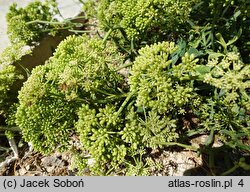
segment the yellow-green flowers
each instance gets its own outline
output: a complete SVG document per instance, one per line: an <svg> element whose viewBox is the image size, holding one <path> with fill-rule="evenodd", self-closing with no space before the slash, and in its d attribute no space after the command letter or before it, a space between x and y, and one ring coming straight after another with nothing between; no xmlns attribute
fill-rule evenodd
<svg viewBox="0 0 250 192"><path fill-rule="evenodd" d="M100 100L105 99L107 93L111 95L116 93L118 84L120 80L120 76L113 70L115 63L119 63L122 57L117 54L114 45L110 44L106 49L101 40L94 38L90 40L86 35L81 36L70 36L59 45L53 57L44 65L36 67L28 79L24 84L18 96L20 105L17 110L17 125L22 129L24 139L28 142L32 142L36 150L47 153L59 148L65 149L69 140L69 135L75 132L74 123L77 118L76 112L82 103L88 103L94 105Z"/></svg>
<svg viewBox="0 0 250 192"><path fill-rule="evenodd" d="M57 8L57 4L55 0L47 0L44 2L36 1L29 3L26 7L22 8L18 8L16 3L10 6L8 14L6 16L8 28L7 30L9 38L12 43L23 42L29 44L33 42L37 42L41 37L42 35L48 33L51 29L51 32L53 28L48 23L55 20L55 16L59 13ZM35 22L37 21L43 21L43 23ZM34 23L28 23L32 21Z"/></svg>
<svg viewBox="0 0 250 192"><path fill-rule="evenodd" d="M114 31L111 36L114 36L115 38L125 36L129 41L132 40L139 42L145 41L150 42L156 42L168 37L169 33L173 33L178 32L178 30L181 25L188 26L187 21L192 10L192 6L198 1L194 0L189 1L185 0L180 1L164 0L102 0L99 5L98 16L102 28L107 31L111 29Z"/></svg>

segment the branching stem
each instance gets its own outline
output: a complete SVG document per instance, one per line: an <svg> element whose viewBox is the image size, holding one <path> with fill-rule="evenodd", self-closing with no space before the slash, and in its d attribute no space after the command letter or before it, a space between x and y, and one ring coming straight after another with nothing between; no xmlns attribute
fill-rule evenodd
<svg viewBox="0 0 250 192"><path fill-rule="evenodd" d="M127 97L122 104L119 109L117 113L116 119L119 115L123 110L129 101L133 96L135 94L135 90L134 92L129 93Z"/></svg>

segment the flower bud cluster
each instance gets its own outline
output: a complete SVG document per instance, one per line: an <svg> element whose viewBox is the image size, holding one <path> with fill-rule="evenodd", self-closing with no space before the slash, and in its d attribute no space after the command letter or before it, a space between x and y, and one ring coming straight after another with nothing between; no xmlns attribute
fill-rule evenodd
<svg viewBox="0 0 250 192"><path fill-rule="evenodd" d="M73 129L76 118L76 110L80 107L82 103L95 103L98 99L102 99L106 97L106 92L111 94L115 93L120 79L119 75L113 71L114 63L119 63L122 58L116 52L115 46L111 44L105 48L101 40L94 38L90 39L85 35L81 36L70 36L59 45L53 57L50 58L46 64L36 67L28 79L24 84L18 96L20 105L17 110L17 124L22 130L24 139L28 142L32 142L35 149L41 152L47 153L57 149L64 148L69 140L69 135L76 131ZM106 126L116 121L111 118L110 114L114 115L108 108L103 110L100 116L101 125ZM109 118L108 122L105 118Z"/></svg>
<svg viewBox="0 0 250 192"><path fill-rule="evenodd" d="M41 37L43 35L43 31L51 28L51 26L47 24L43 23L34 23L30 24L27 22L39 21L37 20L51 22L58 13L57 4L55 0L46 0L45 2L35 1L31 3L29 3L26 7L22 8L18 8L16 3L10 6L9 11L6 17L8 26L7 31L8 34L11 42L13 43L22 42L29 44L33 42L37 42Z"/></svg>
<svg viewBox="0 0 250 192"><path fill-rule="evenodd" d="M189 17L193 5L199 1L195 0L188 1L184 0L180 1L164 0L136 0L138 1L130 0L101 0L98 12L99 14L99 18L102 28L107 31L114 28L120 28L125 31L125 33L129 40L133 39L136 40L145 40L154 39L155 41L159 41L161 37L165 36L170 31L178 31L178 26L182 25L186 23ZM117 33L113 34L116 35Z"/></svg>
<svg viewBox="0 0 250 192"><path fill-rule="evenodd" d="M131 71L131 75L129 78L129 83L131 91L133 91L137 93L136 105L139 107L145 107L156 111L161 114L163 114L179 107L181 107L187 103L191 97L192 93L192 88L186 84L182 84L179 80L175 80L177 75L180 80L184 77L183 73L177 74L181 67L187 67L189 63L196 63L197 61L190 60L190 62L187 62L184 57L184 61L180 66L173 69L171 66L172 61L170 55L177 50L177 46L172 42L162 42L151 46L147 46L139 50L139 56L135 58L134 64Z"/></svg>

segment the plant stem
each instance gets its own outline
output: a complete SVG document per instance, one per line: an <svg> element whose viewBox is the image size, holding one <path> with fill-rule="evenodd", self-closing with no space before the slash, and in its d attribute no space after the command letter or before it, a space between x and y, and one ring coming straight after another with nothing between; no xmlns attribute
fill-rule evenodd
<svg viewBox="0 0 250 192"><path fill-rule="evenodd" d="M127 97L122 104L119 109L117 113L116 118L117 118L124 108L128 102L135 93L135 91L130 93L129 93Z"/></svg>
<svg viewBox="0 0 250 192"><path fill-rule="evenodd" d="M111 131L107 132L108 134L115 135L122 135L122 133L118 132L112 132Z"/></svg>
<svg viewBox="0 0 250 192"><path fill-rule="evenodd" d="M0 151L6 151L11 150L7 147L4 147L0 146Z"/></svg>
<svg viewBox="0 0 250 192"><path fill-rule="evenodd" d="M211 174L213 175L211 176L216 176L215 171L214 173L215 167L214 159L214 155L213 151L209 151L209 155L208 153L209 157L209 163L208 161L209 166L208 164Z"/></svg>
<svg viewBox="0 0 250 192"><path fill-rule="evenodd" d="M76 33L90 33L94 31L89 30L73 30L71 29L69 30L68 31Z"/></svg>
<svg viewBox="0 0 250 192"><path fill-rule="evenodd" d="M205 146L212 146L214 142L214 136L215 138L214 133L214 128L212 128L210 132L210 134L208 138L205 143Z"/></svg>
<svg viewBox="0 0 250 192"><path fill-rule="evenodd" d="M15 142L14 138L10 138L9 140L8 138L9 144L14 154L14 158L18 158L18 151L17 146Z"/></svg>
<svg viewBox="0 0 250 192"><path fill-rule="evenodd" d="M69 25L69 24L73 26L75 26L80 25L81 27L86 26L97 26L93 24L83 23L78 23L70 21L74 19L72 19L70 20L66 20L61 22L59 21L51 21L35 20L27 22L28 26L30 24L39 23L43 24L56 25Z"/></svg>
<svg viewBox="0 0 250 192"><path fill-rule="evenodd" d="M95 88L90 88L93 90L97 92L101 93L105 95L111 96L115 96L115 95L102 90Z"/></svg>
<svg viewBox="0 0 250 192"><path fill-rule="evenodd" d="M106 34L103 40L103 44L105 45L107 41L108 38L113 31L113 29L109 29L109 30Z"/></svg>
<svg viewBox="0 0 250 192"><path fill-rule="evenodd" d="M238 162L235 166L234 164L234 167L233 167L221 174L221 176L226 176L233 172L238 168L239 168Z"/></svg>
<svg viewBox="0 0 250 192"><path fill-rule="evenodd" d="M10 127L4 126L0 126L0 130L7 131L11 131L18 132L22 130L18 127Z"/></svg>
<svg viewBox="0 0 250 192"><path fill-rule="evenodd" d="M133 63L131 62L123 65L122 65L115 69L115 71L118 71L124 68L126 68L133 65Z"/></svg>
<svg viewBox="0 0 250 192"><path fill-rule="evenodd" d="M159 144L169 146L178 146L184 148L189 149L193 151L198 151L199 149L193 146L179 143L175 142L157 142L157 144Z"/></svg>
<svg viewBox="0 0 250 192"><path fill-rule="evenodd" d="M93 101L97 103L104 104L109 103L121 98L127 97L127 94L125 93L123 94L117 95L113 95L109 96L102 100L95 100Z"/></svg>
<svg viewBox="0 0 250 192"><path fill-rule="evenodd" d="M60 25L65 24L65 22L61 22L51 21L46 21L38 20L35 20L27 22L27 24L32 24L36 23L47 24Z"/></svg>

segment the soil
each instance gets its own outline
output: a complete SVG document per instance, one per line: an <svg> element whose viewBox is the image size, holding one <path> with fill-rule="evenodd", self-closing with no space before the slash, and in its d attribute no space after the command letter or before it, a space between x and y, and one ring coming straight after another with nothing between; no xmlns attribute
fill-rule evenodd
<svg viewBox="0 0 250 192"><path fill-rule="evenodd" d="M197 176L218 175L228 170L234 166L234 162L238 161L240 157L245 156L246 162L250 164L250 156L230 149L227 150L221 143L215 142L213 153L214 161L214 167L209 166L209 156L205 154L201 155L190 150L183 150L179 148L168 148L161 150L153 150L147 155L154 161L154 165L158 164L160 166L152 166L148 169L151 176ZM19 154L19 158L4 166L0 166L0 175L5 176L73 176L77 175L77 170L72 169L72 155L70 152L60 153L54 153L48 156L30 150L28 145L26 143L18 149ZM193 139L191 143L193 146L197 146L208 138L206 135L202 135ZM235 176L239 175L250 176L250 172L239 168L230 174ZM13 156L13 152L5 153L6 159L9 159Z"/></svg>

